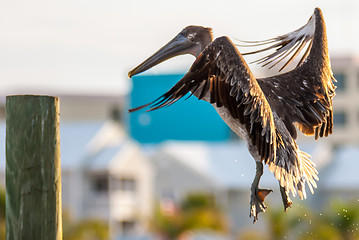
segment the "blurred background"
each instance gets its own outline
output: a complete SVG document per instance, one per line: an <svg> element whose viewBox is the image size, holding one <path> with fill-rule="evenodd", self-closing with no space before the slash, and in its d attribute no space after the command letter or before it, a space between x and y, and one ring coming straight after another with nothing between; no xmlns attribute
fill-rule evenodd
<svg viewBox="0 0 359 240"><path fill-rule="evenodd" d="M355 0L332 1L318 0L289 1L285 0L217 1L183 1L171 2L162 0L142 1L93 1L75 0L52 1L37 0L33 1L4 1L0 3L0 162L1 189L5 187L5 96L16 94L42 94L60 96L62 182L64 239L359 239L359 51L357 26L359 22L359 2ZM201 25L213 28L215 37L226 35L233 40L263 40L295 30L307 22L316 6L322 9L326 23L331 63L336 80L337 94L334 99L334 131L332 135L316 142L312 137L298 136L299 147L310 154L319 172L318 188L303 201L294 197L293 207L284 214L277 182L266 167L260 186L275 190L266 199L269 212L259 215L259 221L253 225L249 215L250 186L255 173L255 164L243 141L230 131L209 104L194 99L183 100L168 108L149 113L143 112L127 113L127 109L152 101L170 88L188 69L194 60L193 56L181 56L170 60L133 79L127 79L127 72L137 65L166 43L187 25ZM0 236L4 235L4 189L0 193ZM273 74L255 65L250 65L255 76L267 76ZM248 49L238 48L242 53Z"/></svg>

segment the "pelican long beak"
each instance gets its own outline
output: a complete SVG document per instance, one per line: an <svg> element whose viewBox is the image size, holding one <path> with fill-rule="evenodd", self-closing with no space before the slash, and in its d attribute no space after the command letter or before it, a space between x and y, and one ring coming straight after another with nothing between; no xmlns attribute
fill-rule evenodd
<svg viewBox="0 0 359 240"><path fill-rule="evenodd" d="M187 38L181 34L179 34L169 42L155 53L143 62L128 73L128 77L130 78L135 75L145 71L164 61L176 56L189 53L193 54L195 46L195 43L194 43Z"/></svg>

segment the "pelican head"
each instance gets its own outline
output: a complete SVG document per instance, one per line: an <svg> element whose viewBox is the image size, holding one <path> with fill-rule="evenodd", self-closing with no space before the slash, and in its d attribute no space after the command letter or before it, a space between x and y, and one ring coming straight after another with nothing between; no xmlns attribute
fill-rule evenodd
<svg viewBox="0 0 359 240"><path fill-rule="evenodd" d="M212 32L211 28L207 28L200 26L189 26L185 28L178 34L173 39L151 56L142 63L128 73L129 78L135 75L145 71L162 62L176 56L186 54L190 54L196 57L200 54L205 47L212 42L213 38Z"/></svg>

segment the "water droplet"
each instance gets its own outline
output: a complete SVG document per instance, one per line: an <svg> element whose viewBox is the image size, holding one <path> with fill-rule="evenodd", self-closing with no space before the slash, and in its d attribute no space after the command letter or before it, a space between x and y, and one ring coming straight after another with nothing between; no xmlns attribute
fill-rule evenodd
<svg viewBox="0 0 359 240"><path fill-rule="evenodd" d="M151 124L152 119L150 115L147 113L143 113L139 115L138 119L138 123L143 126L147 126Z"/></svg>

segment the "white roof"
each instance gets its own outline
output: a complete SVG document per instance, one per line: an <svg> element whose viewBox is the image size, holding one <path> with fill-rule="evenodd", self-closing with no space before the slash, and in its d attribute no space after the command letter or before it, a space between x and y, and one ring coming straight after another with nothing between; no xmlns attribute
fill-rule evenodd
<svg viewBox="0 0 359 240"><path fill-rule="evenodd" d="M252 182L255 175L255 162L249 152L245 143L241 141L208 143L204 142L174 141L170 141L163 143L160 147L161 151L171 155L177 160L194 169L201 174L208 177L223 186L229 188L248 189ZM261 181L261 187L276 187L278 182L266 166ZM302 150L307 152L312 155L313 161L316 162L315 156L318 160L323 153L317 151L317 149L323 149L322 145L315 143L317 144L308 144L301 146ZM321 166L326 164L316 164Z"/></svg>
<svg viewBox="0 0 359 240"><path fill-rule="evenodd" d="M206 143L204 142L187 142L189 141L179 142L171 141L165 143L161 146L161 150L172 156L179 161L193 168L198 172L210 178L214 181L225 187L234 188L248 188L252 182L255 174L255 162L249 153L246 146L243 142ZM265 172L262 178L262 182L267 186L276 184L276 180L272 176L270 172L265 170Z"/></svg>
<svg viewBox="0 0 359 240"><path fill-rule="evenodd" d="M150 153L162 151L184 164L190 168L225 187L232 188L243 188L248 189L254 177L255 171L255 164L253 159L249 153L244 142L209 142L169 141L161 144L142 148ZM114 159L125 143L132 140L127 138L123 130L110 122L82 122L70 122L61 123L60 129L61 145L61 161L62 169L71 169L80 167L84 160L89 161L87 165L92 169L104 169L108 168L110 161ZM359 146L343 146L336 148L332 154L328 153L328 148L317 143L313 144L299 144L302 150L312 154L312 159L317 165L319 169L319 184L322 189L356 189L359 185L359 176L357 172L359 168ZM0 169L5 169L5 122L0 122ZM278 184L272 173L270 173L266 167L261 182L261 187L272 187Z"/></svg>
<svg viewBox="0 0 359 240"><path fill-rule="evenodd" d="M359 146L342 146L337 149L334 159L330 165L320 171L319 178L321 183L320 187L324 189L335 189L339 190L356 189L357 191L359 184L359 176L358 172L359 166Z"/></svg>
<svg viewBox="0 0 359 240"><path fill-rule="evenodd" d="M68 122L60 123L60 135L61 157L61 165L62 169L72 169L80 167L86 159L91 158L90 161L91 168L104 168L112 158L121 148L121 142L124 138L124 136L120 134L125 134L122 129L118 128L114 122L86 121L75 122ZM5 132L6 134L5 122L0 122L0 169L5 169Z"/></svg>
<svg viewBox="0 0 359 240"><path fill-rule="evenodd" d="M88 147L89 142L98 131L99 131L103 124L103 122L86 122L82 121L80 122L72 122L60 123L60 134L61 156L61 165L62 169L79 168L86 153L87 145Z"/></svg>

